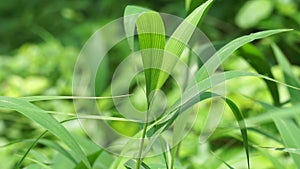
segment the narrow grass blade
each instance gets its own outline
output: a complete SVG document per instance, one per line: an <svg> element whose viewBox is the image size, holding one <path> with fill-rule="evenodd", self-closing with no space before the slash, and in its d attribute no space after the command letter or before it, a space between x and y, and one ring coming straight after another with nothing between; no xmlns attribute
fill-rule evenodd
<svg viewBox="0 0 300 169"><path fill-rule="evenodd" d="M170 53L178 57L180 57L184 49L187 45L196 28L197 28L197 24L203 19L210 5L212 4L213 0L208 0L200 6L193 11L178 27L171 36L167 43L166 42L165 51L168 53ZM163 61L162 66L164 70L166 70L167 73L162 73L160 75L158 83L158 88L159 88L164 84L167 79L169 75L168 74L170 71L171 73L173 68L177 61L178 60L174 59L167 58Z"/></svg>
<svg viewBox="0 0 300 169"><path fill-rule="evenodd" d="M196 76L197 81L203 80L204 79L216 71L219 66L235 51L242 46L250 42L255 40L260 39L276 34L284 32L291 31L291 29L277 29L275 30L271 30L263 31L255 33L251 33L250 35L243 36L236 39L227 44L215 53L200 69L197 73Z"/></svg>
<svg viewBox="0 0 300 169"><path fill-rule="evenodd" d="M150 10L142 7L131 5L127 5L129 6L126 6L124 14L124 27L126 35L129 45L130 48L133 53L134 49L134 35L136 22L139 15L140 14L144 12L148 12L152 10Z"/></svg>
<svg viewBox="0 0 300 169"><path fill-rule="evenodd" d="M235 117L238 122L239 127L242 135L244 147L246 153L248 169L250 169L250 163L249 150L248 139L247 130L243 115L242 114L237 106L234 102L227 98L225 98L225 100L228 106L229 106Z"/></svg>
<svg viewBox="0 0 300 169"><path fill-rule="evenodd" d="M37 143L47 132L46 130L45 132L44 132L34 141L23 155L19 162L16 164L16 168L20 168L21 166L21 165L29 153L32 149Z"/></svg>
<svg viewBox="0 0 300 169"><path fill-rule="evenodd" d="M167 111L167 114L171 113L173 114L170 114L169 118L163 119L161 119L155 123L154 124L156 125L152 125L149 130L148 128L147 135L148 137L152 137L153 135L159 131L162 132L166 130L170 127L180 114L181 113L185 111L190 107L199 102L200 100L203 101L210 98L215 97L217 96L212 94L208 92L204 92L193 97L190 101L185 104L184 104L179 107L172 109L172 111Z"/></svg>
<svg viewBox="0 0 300 169"><path fill-rule="evenodd" d="M272 44L272 48L274 52L276 58L283 72L284 78L286 83L293 86L300 88L300 84L298 79L295 75L292 70L292 66L291 65L286 58L280 49L276 44ZM289 93L291 97L291 103L294 104L299 103L300 101L300 91L290 88L288 88Z"/></svg>
<svg viewBox="0 0 300 169"><path fill-rule="evenodd" d="M273 118L284 119L293 118L291 117L299 116L300 114L300 110L299 112L300 106L299 104L288 108L283 108L274 110L274 109L268 111L260 115L252 117L245 119L246 123L247 124L251 126L254 125L260 124L269 123L273 121Z"/></svg>
<svg viewBox="0 0 300 169"><path fill-rule="evenodd" d="M251 127L247 127L248 132L249 131L252 131L264 136L267 138L269 138L281 144L283 144L282 140L278 138L277 138L275 133L271 133L271 132L256 128Z"/></svg>
<svg viewBox="0 0 300 169"><path fill-rule="evenodd" d="M274 77L271 71L271 67L269 63L261 52L254 46L250 44L247 44L241 48L239 55L243 57L259 74L265 75L273 79L274 79ZM280 104L278 88L276 83L275 82L269 81L264 79L265 82L272 97L274 105L279 106Z"/></svg>
<svg viewBox="0 0 300 169"><path fill-rule="evenodd" d="M214 153L212 153L217 159L221 161L230 169L235 169L230 165L224 160L219 157Z"/></svg>
<svg viewBox="0 0 300 169"><path fill-rule="evenodd" d="M32 102L39 101L58 100L64 100L81 99L85 99L89 100L90 98L90 100L95 99L107 99L120 98L130 96L128 95L121 95L119 96L115 96L93 97L85 96L87 97L81 96L34 96L20 97L20 99L22 99L26 101Z"/></svg>
<svg viewBox="0 0 300 169"><path fill-rule="evenodd" d="M145 12L138 17L136 25L137 25L137 29L139 38L140 48L141 52L145 75L146 81L146 92L148 97L152 90L156 89L159 76L160 72L161 64L163 60L163 56L164 54L163 50L165 45L165 30L163 22L161 16L156 12Z"/></svg>
<svg viewBox="0 0 300 169"><path fill-rule="evenodd" d="M298 114L299 116L299 109L300 105L295 105L289 108L284 108L280 109L271 105L265 103L261 103L262 106L266 109L271 111L272 112L267 112L262 115L252 118L252 122L256 122L256 124L259 120L259 123L268 121L273 120L280 134L285 146L288 147L293 148L300 149L300 144L299 139L300 141L300 135L295 133L300 133L300 128L296 125L294 121L291 120L291 115L294 116ZM291 153L291 155L294 161L297 168L300 168L300 156L299 154ZM251 119L248 119L249 123L251 123Z"/></svg>
<svg viewBox="0 0 300 169"><path fill-rule="evenodd" d="M22 99L7 97L0 96L0 108L8 109L10 110L14 110L22 114L38 124L47 130L49 130L52 134L56 136L64 142L76 155L76 160L78 160L83 161L86 166L90 167L89 161L88 160L84 154L80 147L64 126L59 123L55 118L48 114L43 110L30 103L23 100Z"/></svg>
<svg viewBox="0 0 300 169"><path fill-rule="evenodd" d="M300 149L300 144L299 139L300 141L300 135L297 133L300 133L300 130L298 126L290 119L282 119L274 117L273 119L285 144L286 147L288 147ZM298 154L290 153L294 161L297 168L300 168L300 155Z"/></svg>
<svg viewBox="0 0 300 169"><path fill-rule="evenodd" d="M38 168L49 169L53 169L51 167L46 164L44 164L44 163L39 161L32 158L27 158L27 160L31 161L35 164L37 165L29 165L31 166L35 166L30 168L34 169Z"/></svg>
<svg viewBox="0 0 300 169"><path fill-rule="evenodd" d="M245 153L246 153L247 163L248 168L250 168L250 161L249 150L248 139L246 123L245 124L244 118L242 114L237 106L234 102L227 98L224 98L222 97L227 104L229 106L237 121L241 132L244 145ZM153 135L154 133L157 134L158 130L160 133L168 129L172 124L180 113L180 112L184 112L186 110L178 109L171 119L169 119L163 123L158 124L160 125L155 126L149 130L148 131L147 136L149 137ZM204 100L207 99L218 96L218 94L211 93L209 92L205 92L205 93L198 95L191 100L188 107L191 107L192 105Z"/></svg>
<svg viewBox="0 0 300 169"><path fill-rule="evenodd" d="M175 120L177 116L191 106L192 106L202 100L209 98L216 97L215 95L212 95L206 92L205 91L225 81L236 78L249 76L252 77L256 77L264 79L278 83L297 90L300 90L300 89L270 78L266 76L251 72L237 71L226 71L228 72L214 74L214 75L199 82L195 85L191 87L184 93L183 94L181 99L179 100L166 111L165 116L164 116L153 123L148 127L152 129L149 129L147 134L153 134L153 130L155 131L161 128L161 127L165 127L165 124L173 122L172 119L174 119ZM155 129L151 128L154 127Z"/></svg>
<svg viewBox="0 0 300 169"><path fill-rule="evenodd" d="M300 128L297 126L295 122L290 119L283 119L274 117L273 119L277 127L286 146L287 147L296 148L300 149L300 135L295 133L300 133ZM272 47L276 58L279 64L282 69L285 80L286 83L293 86L298 87L300 87L300 84L297 77L294 74L292 70L291 66L286 58L277 45L273 44L272 43ZM292 104L294 105L300 103L300 92L297 90L290 88L288 88L289 93L291 98L290 99ZM300 168L300 155L298 154L293 154L292 152L291 156L292 156L297 167Z"/></svg>

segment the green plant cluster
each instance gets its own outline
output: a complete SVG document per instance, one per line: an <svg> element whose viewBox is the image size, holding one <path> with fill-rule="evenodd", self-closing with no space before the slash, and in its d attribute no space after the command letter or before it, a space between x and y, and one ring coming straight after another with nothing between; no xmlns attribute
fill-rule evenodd
<svg viewBox="0 0 300 169"><path fill-rule="evenodd" d="M0 29L1 38L0 49L0 168L128 168L165 168L169 169L178 168L300 168L300 120L299 116L300 100L300 71L299 67L300 21L300 3L296 0L260 0L242 1L202 0L170 1L166 0L159 2L142 1L137 3L110 1L65 1L54 1L50 4L37 1L6 1L0 5L0 18L5 24ZM134 14L139 16L132 24L136 26L123 25L130 32L137 31L137 36L130 40L123 40L106 55L113 56L103 62L97 73L95 83L98 108L106 112L105 116L98 116L114 129L126 136L141 138L141 143L135 146L139 153L137 158L115 156L90 140L81 128L71 100L82 99L72 95L72 78L77 56L86 39L98 28L107 22L123 15L127 17ZM170 71L174 71L176 76L185 78L186 74L173 61L161 65L164 55L160 49L171 53L186 64L195 68L196 90L188 82L185 87L186 95L179 96L174 80L162 71L155 69L147 69L133 80L130 89L133 95L129 97L137 109L146 110L146 123L128 121L121 115L113 104L110 88L112 73L121 61L132 52L141 50L143 67L158 66ZM147 139L152 136L160 136L162 132L171 128L179 132L181 127L174 124L187 113L198 115L194 123L187 117L187 124L191 129L188 134L179 144L157 156L142 158ZM204 63L194 57L191 51L195 47L187 45L198 27L209 37L217 51ZM211 105L216 106L221 103L226 104L222 117L217 127L205 142L199 142L199 137L206 128L206 118L214 118L209 109ZM152 92L159 89L165 92L168 103L163 115L151 122L147 122L153 97ZM165 27L158 12L175 14L184 18L184 22L178 25L170 37L165 37ZM226 81L226 96L214 93L212 81L221 84ZM162 149L169 146L167 141L162 141ZM208 75L207 69L215 73ZM225 71L218 71L221 66ZM181 98L185 102L177 102ZM158 50L146 51L153 48Z"/></svg>

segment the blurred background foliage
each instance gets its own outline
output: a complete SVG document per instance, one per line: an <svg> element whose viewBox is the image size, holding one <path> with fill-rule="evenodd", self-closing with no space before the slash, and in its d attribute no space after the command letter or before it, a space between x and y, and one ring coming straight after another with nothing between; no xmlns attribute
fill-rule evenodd
<svg viewBox="0 0 300 169"><path fill-rule="evenodd" d="M75 62L82 47L89 37L100 27L113 20L123 16L124 9L128 5L136 5L141 6L165 13L173 14L183 18L206 0L162 0L158 1L140 0L129 0L125 1L113 0L76 0L72 1L64 0L41 1L37 0L2 0L0 4L0 95L9 96L50 95L72 95L72 75ZM236 37L261 30L284 28L290 28L296 30L289 33L272 37L295 67L296 72L299 76L300 54L300 0L216 0L204 20L201 29L214 44L217 49ZM17 113L5 112L0 115L0 146L19 139L34 138L43 131L30 121ZM238 89L240 93L252 96L264 101L271 102L270 97L266 97L268 92L262 80L255 79L235 80L228 89L229 93ZM183 149L180 153L181 159L188 159L185 164L194 167L202 163L201 159L205 154L199 154L199 151L210 153L206 145L197 148L197 135L200 131L195 127L194 134L189 135L182 145ZM0 149L0 168L11 168L20 157L12 158L14 153L23 154L28 144ZM226 143L242 145L240 141L234 141L227 139L217 139L223 135L216 133L212 149L216 151L217 156L227 155L228 160L234 152L243 153L242 146L236 148L226 147L222 149L217 148ZM62 112L74 112L71 101L50 101L52 102L36 103L43 108ZM256 47L272 66L276 64L268 39L254 42ZM240 69L251 69L247 62L237 56L240 51L223 65L225 70ZM256 106L247 99L231 94L233 98L238 98L241 109L249 115L259 112L260 107ZM96 92L100 95L108 85L108 80L103 80L105 75L99 75L97 80L101 89ZM282 80L278 67L274 66L274 75L278 80ZM225 126L233 120L232 116L228 116L221 125ZM128 49L118 48L113 52L118 53L129 52ZM286 89L280 89L282 94L281 100L285 100ZM69 127L74 130L80 130L78 126L70 124ZM106 74L111 73L108 65L105 70ZM254 136L259 140L264 142L263 137ZM39 149L45 152L44 147L40 145ZM209 159L206 159L208 168L210 166ZM238 133L232 133L232 137L236 137ZM273 125L269 130L275 130ZM113 60L108 63L119 62ZM45 137L53 138L49 134ZM199 158L192 158L192 154Z"/></svg>

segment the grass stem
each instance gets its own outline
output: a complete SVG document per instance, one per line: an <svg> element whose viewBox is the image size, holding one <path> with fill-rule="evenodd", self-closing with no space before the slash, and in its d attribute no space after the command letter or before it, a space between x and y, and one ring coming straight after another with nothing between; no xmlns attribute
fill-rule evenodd
<svg viewBox="0 0 300 169"><path fill-rule="evenodd" d="M141 141L139 149L138 157L137 160L136 169L140 169L141 164L143 160L142 156L143 150L144 142L146 135L148 124L149 109L149 105L148 103L148 108L146 114L146 118L145 123L143 129Z"/></svg>

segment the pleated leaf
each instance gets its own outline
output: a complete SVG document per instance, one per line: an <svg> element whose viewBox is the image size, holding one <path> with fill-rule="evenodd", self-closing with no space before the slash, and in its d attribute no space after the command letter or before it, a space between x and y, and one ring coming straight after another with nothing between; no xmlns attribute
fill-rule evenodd
<svg viewBox="0 0 300 169"><path fill-rule="evenodd" d="M145 76L146 80L146 90L147 96L157 87L157 83L160 72L161 64L163 60L163 56L164 52L163 51L165 44L165 31L163 22L161 16L156 12L146 12L141 14L138 18L136 23L137 27L138 34L140 47L144 69Z"/></svg>

